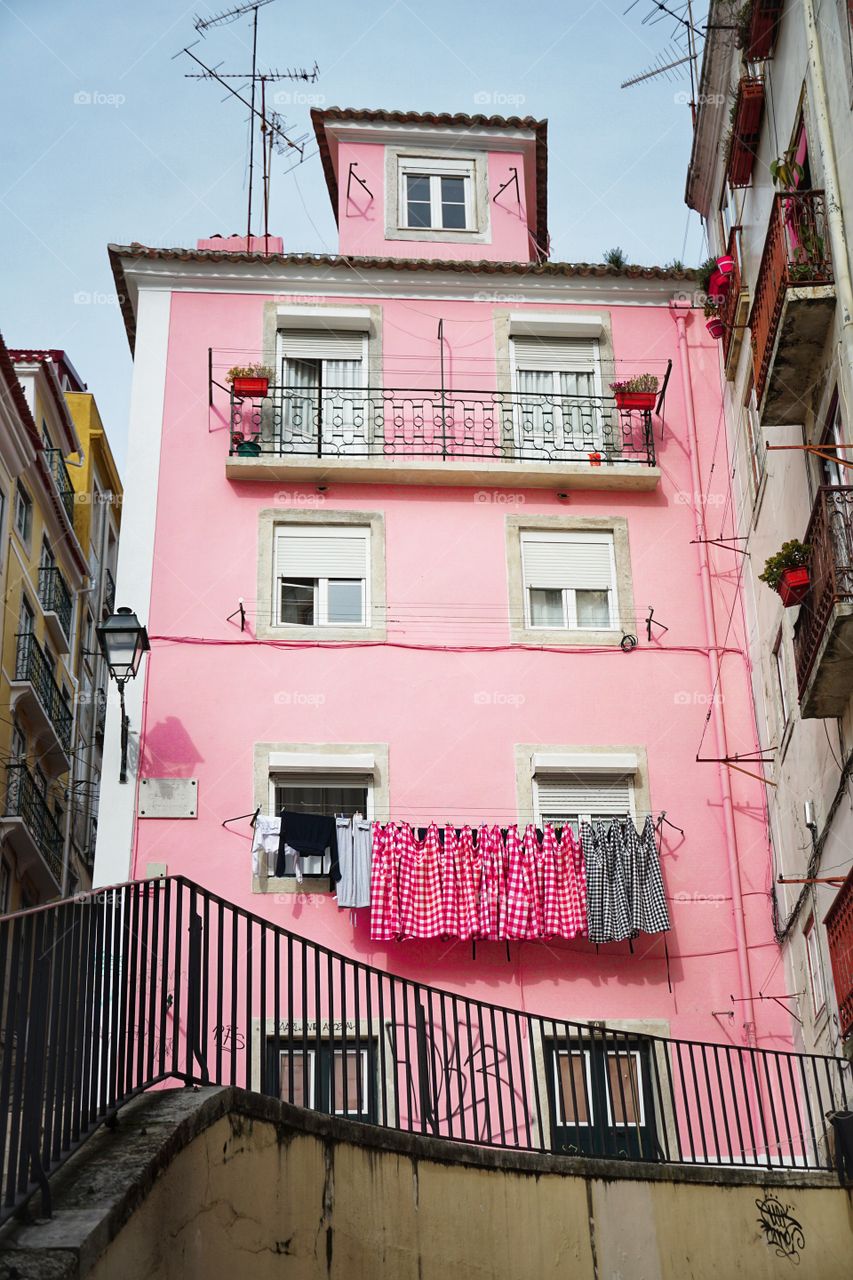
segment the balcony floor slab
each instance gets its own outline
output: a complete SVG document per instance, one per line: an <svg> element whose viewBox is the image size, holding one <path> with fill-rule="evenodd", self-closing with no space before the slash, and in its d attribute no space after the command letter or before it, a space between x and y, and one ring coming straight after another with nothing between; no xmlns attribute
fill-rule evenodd
<svg viewBox="0 0 853 1280"><path fill-rule="evenodd" d="M829 329L835 309L835 286L829 285L789 287L786 291L778 323L761 410L761 420L768 425L802 424L811 401L814 377L820 365Z"/></svg>
<svg viewBox="0 0 853 1280"><path fill-rule="evenodd" d="M0 834L4 843L15 853L19 872L28 874L35 883L40 893L48 897L57 896L61 889L61 885L44 854L35 836L30 830L25 820L17 815L0 816Z"/></svg>
<svg viewBox="0 0 853 1280"><path fill-rule="evenodd" d="M15 712L22 712L27 719L35 734L36 746L46 771L54 776L67 772L70 768L70 754L65 748L53 723L43 705L32 682L28 680L14 680L9 683L11 710Z"/></svg>
<svg viewBox="0 0 853 1280"><path fill-rule="evenodd" d="M826 626L810 675L800 696L800 712L802 718L836 718L844 713L853 695L853 604L841 602L834 605Z"/></svg>

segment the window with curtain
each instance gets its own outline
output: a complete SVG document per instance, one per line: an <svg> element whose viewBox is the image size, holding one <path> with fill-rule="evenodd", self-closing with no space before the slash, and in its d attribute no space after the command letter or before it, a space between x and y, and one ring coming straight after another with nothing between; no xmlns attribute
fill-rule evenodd
<svg viewBox="0 0 853 1280"><path fill-rule="evenodd" d="M608 630L617 627L616 577L613 538L611 533L532 532L520 534L525 606L525 626L569 630Z"/></svg>
<svg viewBox="0 0 853 1280"><path fill-rule="evenodd" d="M338 453L366 453L369 437L369 399L366 393L366 335L360 332L306 330L282 330L280 337L282 360L281 412L282 452Z"/></svg>
<svg viewBox="0 0 853 1280"><path fill-rule="evenodd" d="M567 460L585 458L589 452L602 452L606 443L602 411L599 342L595 339L520 337L512 338L512 356L516 396L516 448L522 456L563 458Z"/></svg>
<svg viewBox="0 0 853 1280"><path fill-rule="evenodd" d="M370 530L366 528L333 527L289 525L278 527L275 537L274 571L277 600L276 619L277 625L293 625L310 627L337 626L366 626L369 615Z"/></svg>

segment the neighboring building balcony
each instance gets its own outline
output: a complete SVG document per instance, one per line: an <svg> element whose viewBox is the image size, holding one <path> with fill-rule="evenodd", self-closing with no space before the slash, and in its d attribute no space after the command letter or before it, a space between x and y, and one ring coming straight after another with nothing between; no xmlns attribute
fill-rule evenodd
<svg viewBox="0 0 853 1280"><path fill-rule="evenodd" d="M228 479L305 481L337 478L361 482L500 487L504 486L651 489L658 484L651 410L618 409L614 397L500 392L484 390L305 388L277 386L262 399L231 396L231 446L226 468Z"/></svg>
<svg viewBox="0 0 853 1280"><path fill-rule="evenodd" d="M115 597L116 595L115 582L111 572L108 568L104 570L104 584L102 604L102 613L104 618L111 616L115 611Z"/></svg>
<svg viewBox="0 0 853 1280"><path fill-rule="evenodd" d="M102 746L104 739L106 718L107 702L107 696L105 690L98 688L94 693L95 714L94 719L94 731L97 742Z"/></svg>
<svg viewBox="0 0 853 1280"><path fill-rule="evenodd" d="M56 449L50 449L45 451L48 467L69 521L73 525L74 520L75 494L68 470L60 450Z"/></svg>
<svg viewBox="0 0 853 1280"><path fill-rule="evenodd" d="M763 420L771 424L802 423L813 382L821 360L836 304L827 232L824 192L814 190L776 194L756 283L750 321L755 389Z"/></svg>
<svg viewBox="0 0 853 1280"><path fill-rule="evenodd" d="M44 653L34 635L27 633L17 636L15 678L10 683L12 711L24 711L34 730L38 748L46 767L56 774L67 771L70 765L72 714L64 699Z"/></svg>
<svg viewBox="0 0 853 1280"><path fill-rule="evenodd" d="M832 718L843 713L853 693L853 486L823 486L819 491L804 540L810 548L810 590L800 608L794 631L794 654L802 718Z"/></svg>
<svg viewBox="0 0 853 1280"><path fill-rule="evenodd" d="M55 566L39 568L39 598L44 611L46 624L50 638L57 651L64 654L70 651L73 609L73 600L68 587L59 569Z"/></svg>
<svg viewBox="0 0 853 1280"><path fill-rule="evenodd" d="M62 887L63 834L32 774L24 764L9 764L6 769L5 800L0 825L4 840L16 853L19 871L28 873L45 896L56 896Z"/></svg>
<svg viewBox="0 0 853 1280"><path fill-rule="evenodd" d="M733 378L747 325L749 308L749 296L748 289L741 270L741 227L732 227L727 245L726 252L734 261L734 269L729 278L729 287L720 310L720 318L724 326L722 341L723 358L727 377Z"/></svg>
<svg viewBox="0 0 853 1280"><path fill-rule="evenodd" d="M825 918L825 924L839 1015L839 1029L841 1038L845 1039L853 1033L853 870L851 870L833 902Z"/></svg>

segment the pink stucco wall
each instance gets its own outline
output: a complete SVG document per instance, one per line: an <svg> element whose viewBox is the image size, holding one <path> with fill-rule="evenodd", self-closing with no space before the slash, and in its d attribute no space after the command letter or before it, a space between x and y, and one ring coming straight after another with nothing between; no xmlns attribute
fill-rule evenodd
<svg viewBox="0 0 853 1280"><path fill-rule="evenodd" d="M340 252L344 254L411 258L509 261L527 261L535 256L528 230L523 155L514 152L490 153L488 157L487 203L490 233L486 242L450 243L428 239L385 239L385 208L389 193L385 189L385 146L380 144L341 142L338 159L338 215ZM514 183L495 199L500 187L511 179L511 167L518 171L520 202L516 197ZM349 199L347 193L349 165L356 163L356 172L369 189L370 195L356 181L350 182Z"/></svg>
<svg viewBox="0 0 853 1280"><path fill-rule="evenodd" d="M553 491L334 485L320 494L312 484L232 483L225 478L228 437L225 397L207 410L206 349L260 351L264 297L186 292L173 295L160 470L141 774L199 778L198 819L136 821L133 874L144 876L148 862L162 862L260 915L380 967L502 1003L579 1019L667 1019L675 1035L740 1042L744 1006L729 999L739 993L719 767L694 761L708 709L707 637L703 622L681 378L675 364L656 440L663 479L656 492L572 491L564 501ZM520 943L471 945L446 942L371 945L366 911L355 923L327 897L253 896L248 823L223 830L221 820L253 810L253 744L260 741L389 743L391 812L401 819L510 822L516 811L514 747L519 743L589 746L643 744L648 750L652 809L666 810L685 836L664 827L663 868L674 928L668 939L672 993L661 938L599 949L584 943ZM254 642L259 510L273 507L384 512L389 616L389 643L360 647L275 647ZM633 652L536 652L509 645L505 520L518 514L621 514L628 519L639 647ZM451 385L491 385L494 372L494 302L429 302L415 297L382 302L386 385L436 385L435 326L444 317ZM777 963L766 898L768 863L762 796L758 783L736 772L732 778L753 977L758 988ZM749 751L754 742L733 557L721 551L713 585L721 638L726 640L723 695L731 750ZM719 451L709 480L721 410L717 353L695 318L689 329L694 399L703 454L703 502L713 537L724 518L726 469ZM666 307L610 306L615 354L633 373L675 356L675 328ZM788 1043L788 1020L778 1004L758 1004L760 1043ZM440 623L436 602L475 606L471 623ZM669 630L646 643L643 620L650 604ZM251 624L245 636L225 618L245 599ZM709 728L702 755L720 754Z"/></svg>

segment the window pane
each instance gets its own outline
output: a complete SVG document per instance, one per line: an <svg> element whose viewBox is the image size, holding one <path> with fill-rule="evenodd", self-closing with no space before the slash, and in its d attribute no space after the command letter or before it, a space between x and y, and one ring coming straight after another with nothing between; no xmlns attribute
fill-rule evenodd
<svg viewBox="0 0 853 1280"><path fill-rule="evenodd" d="M577 625L585 628L610 627L609 593L607 590L594 590L584 589L576 591Z"/></svg>
<svg viewBox="0 0 853 1280"><path fill-rule="evenodd" d="M612 1124L617 1125L643 1124L642 1103L639 1092L639 1076L637 1055L633 1052L622 1052L618 1054L612 1053L607 1054L608 1083Z"/></svg>
<svg viewBox="0 0 853 1280"><path fill-rule="evenodd" d="M324 785L287 785L277 784L275 790L275 802L277 815L284 810L331 816L341 815L351 817L358 811L365 816L367 808L367 790L366 786Z"/></svg>
<svg viewBox="0 0 853 1280"><path fill-rule="evenodd" d="M364 622L363 609L364 584L362 580L330 580L328 584L328 623L359 625Z"/></svg>
<svg viewBox="0 0 853 1280"><path fill-rule="evenodd" d="M302 625L313 625L315 621L315 611L314 604L316 583L312 580L281 580L281 622Z"/></svg>
<svg viewBox="0 0 853 1280"><path fill-rule="evenodd" d="M313 1054L297 1049L288 1052L282 1052L279 1059L280 1065L280 1096L282 1100L301 1107L313 1107L314 1091L311 1075L313 1070ZM293 1077L291 1086L291 1063Z"/></svg>
<svg viewBox="0 0 853 1280"><path fill-rule="evenodd" d="M407 227L423 227L427 228L431 226L430 193L430 178L426 175L407 175Z"/></svg>
<svg viewBox="0 0 853 1280"><path fill-rule="evenodd" d="M557 589L530 588L530 613L532 626L553 627L563 627L565 623L563 603L563 592Z"/></svg>
<svg viewBox="0 0 853 1280"><path fill-rule="evenodd" d="M560 1123L589 1125L589 1100L587 1096L589 1086L586 1075L586 1055L576 1052L559 1054L557 1058L557 1078L560 1096L557 1100L557 1115Z"/></svg>
<svg viewBox="0 0 853 1280"><path fill-rule="evenodd" d="M442 226L446 229L465 229L466 225L465 192L465 179L460 177L441 177Z"/></svg>
<svg viewBox="0 0 853 1280"><path fill-rule="evenodd" d="M364 1051L360 1053L352 1049L345 1051L335 1049L335 1072L333 1109L335 1113L361 1113L364 1109L362 1092ZM346 1078L346 1090L343 1084Z"/></svg>

